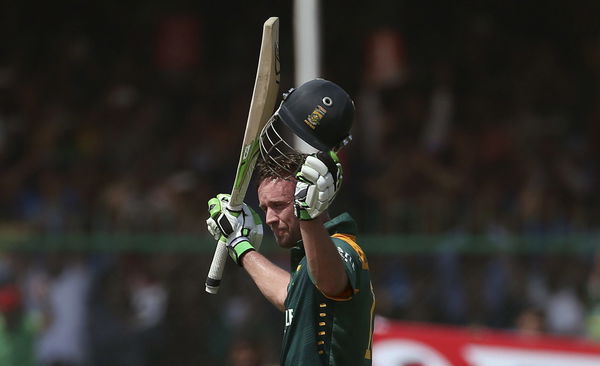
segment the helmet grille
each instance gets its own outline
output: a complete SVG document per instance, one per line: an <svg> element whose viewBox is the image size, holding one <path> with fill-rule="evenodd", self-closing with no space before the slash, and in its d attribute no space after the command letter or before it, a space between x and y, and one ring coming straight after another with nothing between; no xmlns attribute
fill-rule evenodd
<svg viewBox="0 0 600 366"><path fill-rule="evenodd" d="M293 138L292 132L283 124L276 113L263 128L260 135L260 153L262 161L273 176L288 180L295 177L295 175L300 168L306 156L294 148L289 141Z"/></svg>

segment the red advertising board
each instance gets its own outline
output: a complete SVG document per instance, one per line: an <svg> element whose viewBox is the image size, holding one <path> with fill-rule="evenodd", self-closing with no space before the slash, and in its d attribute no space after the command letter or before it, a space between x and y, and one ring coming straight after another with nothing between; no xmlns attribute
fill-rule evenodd
<svg viewBox="0 0 600 366"><path fill-rule="evenodd" d="M600 366L600 344L576 338L541 336L523 336L515 333L477 329L453 327L414 323L407 323L378 318L376 322L373 345L373 366Z"/></svg>

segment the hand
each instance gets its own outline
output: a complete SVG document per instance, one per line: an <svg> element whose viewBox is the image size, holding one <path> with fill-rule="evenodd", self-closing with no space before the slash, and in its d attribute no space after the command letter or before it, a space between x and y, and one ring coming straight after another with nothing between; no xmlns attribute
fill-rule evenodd
<svg viewBox="0 0 600 366"><path fill-rule="evenodd" d="M341 186L342 180L342 167L335 152L331 151L327 153L321 151L315 155L309 155L306 159L300 170L296 175L297 181L295 191L295 215L301 220L311 220L317 217L327 209L337 194Z"/></svg>
<svg viewBox="0 0 600 366"><path fill-rule="evenodd" d="M258 215L254 210L244 203L239 210L231 210L227 208L230 198L230 194L220 194L208 201L208 208L210 216L207 220L207 224L208 230L215 239L226 244L230 257L239 265L241 265L241 259L247 252L260 249L263 234L262 221Z"/></svg>

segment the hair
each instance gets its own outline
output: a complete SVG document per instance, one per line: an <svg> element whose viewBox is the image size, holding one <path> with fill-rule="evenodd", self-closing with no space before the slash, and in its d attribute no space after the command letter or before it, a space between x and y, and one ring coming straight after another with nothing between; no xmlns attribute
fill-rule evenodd
<svg viewBox="0 0 600 366"><path fill-rule="evenodd" d="M299 154L289 154L285 155L269 156L268 161L259 156L257 163L257 184L260 184L263 180L270 179L295 179L295 176L299 169L302 165L307 155Z"/></svg>
<svg viewBox="0 0 600 366"><path fill-rule="evenodd" d="M306 159L307 154L292 154L272 156L268 156L267 161L260 155L257 161L256 170L257 174L256 181L257 188L265 180L272 179L296 180L295 176ZM319 218L324 222L330 219L329 213L327 210Z"/></svg>

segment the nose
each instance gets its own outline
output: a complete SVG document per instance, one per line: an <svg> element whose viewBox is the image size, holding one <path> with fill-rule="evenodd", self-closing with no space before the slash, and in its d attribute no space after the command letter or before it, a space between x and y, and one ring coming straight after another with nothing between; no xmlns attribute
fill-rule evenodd
<svg viewBox="0 0 600 366"><path fill-rule="evenodd" d="M265 221L268 226L271 227L278 221L278 217L277 216L272 209L267 209L266 213L265 214Z"/></svg>

